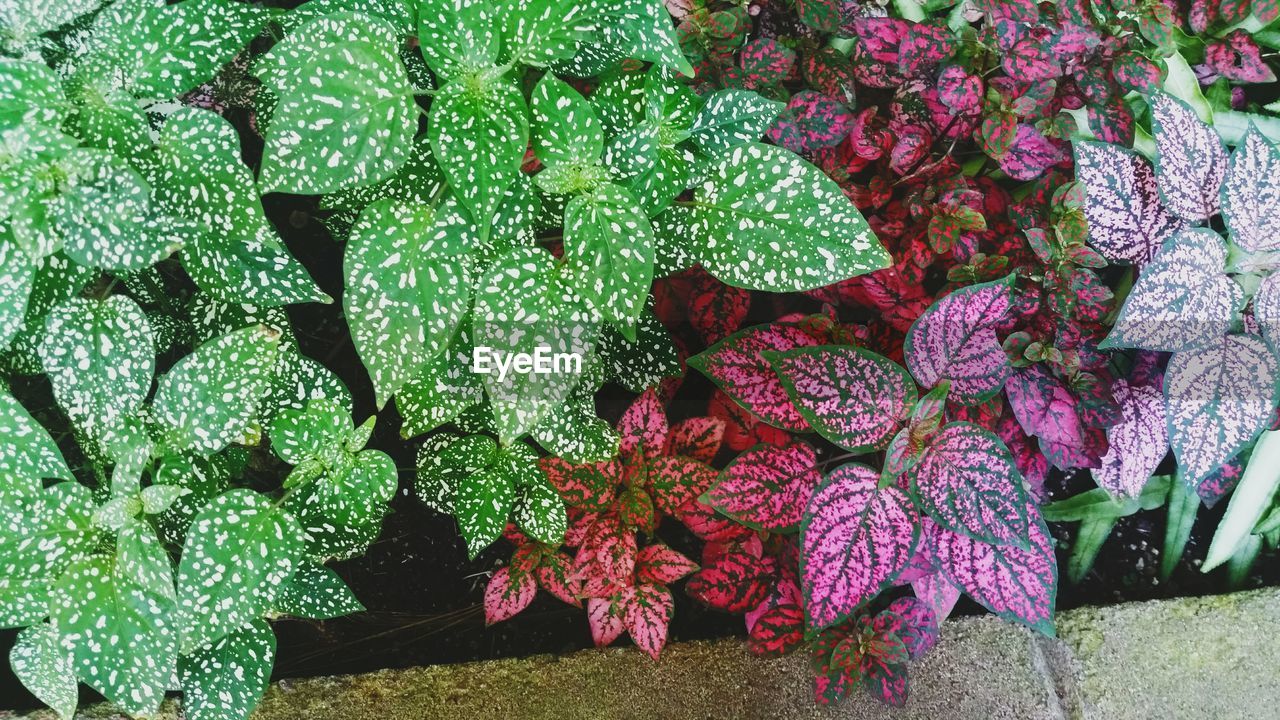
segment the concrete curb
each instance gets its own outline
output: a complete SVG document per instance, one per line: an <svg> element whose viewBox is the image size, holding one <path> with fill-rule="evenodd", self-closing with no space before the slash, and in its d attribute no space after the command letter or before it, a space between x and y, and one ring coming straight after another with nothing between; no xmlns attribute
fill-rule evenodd
<svg viewBox="0 0 1280 720"><path fill-rule="evenodd" d="M371 674L282 681L272 686L253 720L734 720L796 720L819 718L910 720L1155 720L1255 720L1280 715L1280 588L1231 595L1087 608L1063 613L1058 622L1060 639L1048 639L988 616L947 622L940 645L911 668L911 696L905 708L892 710L860 695L836 709L814 706L807 657L800 655L774 660L754 659L737 639L673 644L657 664L633 649L616 648L568 654L386 671ZM120 717L107 707L87 708L79 717L92 720ZM175 703L167 703L160 720L180 718ZM50 720L53 715L43 712L28 715L29 720Z"/></svg>

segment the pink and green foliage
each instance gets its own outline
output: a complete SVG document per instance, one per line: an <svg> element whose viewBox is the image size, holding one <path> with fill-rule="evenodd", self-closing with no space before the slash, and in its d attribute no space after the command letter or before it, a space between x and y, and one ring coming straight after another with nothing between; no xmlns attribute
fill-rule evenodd
<svg viewBox="0 0 1280 720"><path fill-rule="evenodd" d="M804 443L795 441L785 446L759 445L741 454L724 468L715 484L701 501L749 527L776 532L791 530L799 525L805 506L821 478L813 448Z"/></svg>
<svg viewBox="0 0 1280 720"><path fill-rule="evenodd" d="M783 352L766 352L765 356L780 379L789 397L811 428L831 442L850 452L862 453L883 448L896 431L917 399L916 386L906 371L896 363L876 353L857 347L819 346L800 348Z"/></svg>
<svg viewBox="0 0 1280 720"><path fill-rule="evenodd" d="M1041 452L1050 463L1062 469L1097 466L1105 449L1105 439L1096 428L1089 428L1081 418L1078 398L1070 392L1062 382L1040 364L1015 370L1006 383L1006 392L1009 405L1026 435L1038 438Z"/></svg>
<svg viewBox="0 0 1280 720"><path fill-rule="evenodd" d="M1028 532L1027 498L1021 477L1009 452L996 435L972 423L959 422L946 425L932 437L910 473L910 480L924 510L941 526L977 539L998 544L1018 544L1024 542Z"/></svg>
<svg viewBox="0 0 1280 720"><path fill-rule="evenodd" d="M1001 389L1011 369L1007 356L1002 352L996 329L1004 320L1013 304L1012 286L1013 275L1002 280L972 286L958 290L941 299L920 316L906 336L904 351L907 366L917 381L926 388L932 388L944 379L951 383L950 399L961 404L977 404L991 397Z"/></svg>
<svg viewBox="0 0 1280 720"><path fill-rule="evenodd" d="M1057 582L1057 570L1052 540L1035 507L1026 508L1031 521L1028 546L990 544L950 530L936 523L925 522L924 538L932 545L942 572L950 582L995 614L1022 623L1048 635L1054 634L1053 616Z"/></svg>
<svg viewBox="0 0 1280 720"><path fill-rule="evenodd" d="M1091 244L1112 262L1128 262L1141 265L1149 262L1170 235L1185 226L1185 222L1170 213L1161 201L1154 171L1150 164L1138 154L1123 147L1095 142L1080 141L1075 143L1075 167L1078 178L1087 188L1087 201L1084 206Z"/></svg>
<svg viewBox="0 0 1280 720"><path fill-rule="evenodd" d="M1065 154L1059 145L1048 138L1034 126L1024 123L1017 125L1007 148L995 156L1001 170L1017 180L1032 180L1038 177L1051 167L1063 161Z"/></svg>
<svg viewBox="0 0 1280 720"><path fill-rule="evenodd" d="M846 137L853 122L853 116L843 104L820 92L805 90L791 97L786 106L766 136L772 142L796 153L809 153L838 144Z"/></svg>
<svg viewBox="0 0 1280 720"><path fill-rule="evenodd" d="M1199 119L1194 110L1181 101L1164 93L1157 92L1151 98L1152 128L1157 147L1156 175L1162 197L1166 205L1175 215L1191 222L1202 222L1219 212L1219 188L1227 172L1228 158L1222 142L1217 133Z"/></svg>
<svg viewBox="0 0 1280 720"><path fill-rule="evenodd" d="M801 584L809 626L818 630L840 623L891 583L910 561L917 542L919 521L916 509L908 496L898 486L879 487L880 473L864 465L846 464L833 471L811 497L802 522Z"/></svg>
<svg viewBox="0 0 1280 720"><path fill-rule="evenodd" d="M1208 45L1205 49L1205 63L1219 74L1232 81L1240 83L1270 83L1276 80L1275 72L1263 61L1261 48L1245 30L1235 30L1223 38Z"/></svg>
<svg viewBox="0 0 1280 720"><path fill-rule="evenodd" d="M1124 420L1108 429L1109 449L1102 458L1100 466L1092 471L1098 485L1120 498L1136 498L1169 451L1169 443L1163 396L1158 388L1140 385L1132 385L1121 379L1113 387L1114 396L1124 415Z"/></svg>
<svg viewBox="0 0 1280 720"><path fill-rule="evenodd" d="M931 611L913 598L903 598L876 615L865 614L820 634L812 644L812 662L818 674L815 680L815 696L821 704L833 704L843 700L855 687L863 686L871 696L888 705L899 707L905 703L907 696L907 662L920 656L936 641L937 621Z"/></svg>

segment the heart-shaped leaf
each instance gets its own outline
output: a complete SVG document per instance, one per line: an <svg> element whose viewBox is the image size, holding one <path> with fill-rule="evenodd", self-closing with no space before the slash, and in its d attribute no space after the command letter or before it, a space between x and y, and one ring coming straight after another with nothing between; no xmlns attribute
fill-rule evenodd
<svg viewBox="0 0 1280 720"><path fill-rule="evenodd" d="M979 426L963 422L945 425L931 440L910 472L910 477L923 509L940 525L954 532L962 533L983 541L1004 545L1024 543L1027 532L1027 495L1012 456L997 436Z"/></svg>
<svg viewBox="0 0 1280 720"><path fill-rule="evenodd" d="M1202 222L1219 212L1219 190L1227 171L1228 162L1227 153L1217 132L1203 122L1188 105L1166 93L1158 92L1151 97L1152 126L1157 149L1156 176L1162 198L1170 211L1189 222Z"/></svg>
<svg viewBox="0 0 1280 720"><path fill-rule="evenodd" d="M788 430L799 431L808 428L803 416L791 400L779 377L763 354L768 351L786 351L794 348L819 345L819 340L797 325L782 323L774 323L747 328L715 344L700 354L689 358L687 364L710 378L716 385L736 402L756 416L774 426Z"/></svg>
<svg viewBox="0 0 1280 720"><path fill-rule="evenodd" d="M1097 484L1118 497L1136 498L1168 452L1169 442L1163 395L1158 388L1131 384L1121 379L1113 385L1112 392L1123 413L1123 421L1107 429L1109 449L1102 459L1102 466L1092 471Z"/></svg>
<svg viewBox="0 0 1280 720"><path fill-rule="evenodd" d="M1114 262L1129 262L1141 265L1149 262L1170 235L1185 226L1185 222L1168 211L1161 201L1154 171L1146 159L1134 152L1116 145L1078 140L1074 145L1077 178L1086 188L1084 211L1088 224L1090 242L1107 258Z"/></svg>
<svg viewBox="0 0 1280 720"><path fill-rule="evenodd" d="M50 624L42 622L20 631L9 655L12 672L26 689L56 712L61 720L71 720L78 704L77 678L74 671L72 654L61 646L59 632Z"/></svg>
<svg viewBox="0 0 1280 720"><path fill-rule="evenodd" d="M1012 307L1012 275L1000 280L962 288L936 301L910 328L903 347L906 364L917 381L926 388L932 388L945 379L951 383L949 400L966 405L976 405L992 397L1003 385L1012 367L994 331Z"/></svg>
<svg viewBox="0 0 1280 720"><path fill-rule="evenodd" d="M216 641L180 658L179 674L183 696L183 714L191 720L245 720L259 703L269 683L276 652L276 637L269 623L264 620L256 620Z"/></svg>
<svg viewBox="0 0 1280 720"><path fill-rule="evenodd" d="M537 583L533 573L509 566L500 568L492 575L485 589L484 598L485 622L489 625L509 619L525 609L534 599L537 589Z"/></svg>
<svg viewBox="0 0 1280 720"><path fill-rule="evenodd" d="M805 443L795 442L784 446L762 444L745 451L724 468L716 485L708 492L703 501L722 513L752 527L776 532L794 529L800 522L810 495L821 479L813 449Z"/></svg>
<svg viewBox="0 0 1280 720"><path fill-rule="evenodd" d="M26 410L14 397L6 392L0 392L0 434L7 439L0 447L0 473L6 475L9 489L24 489L35 493L43 489L42 479L49 478L72 480L72 476L57 445L48 433Z"/></svg>
<svg viewBox="0 0 1280 720"><path fill-rule="evenodd" d="M625 611L624 616L624 623L629 634L638 647L656 660L666 643L669 625L674 612L674 599L670 590L663 586L650 583L643 583L623 591Z"/></svg>

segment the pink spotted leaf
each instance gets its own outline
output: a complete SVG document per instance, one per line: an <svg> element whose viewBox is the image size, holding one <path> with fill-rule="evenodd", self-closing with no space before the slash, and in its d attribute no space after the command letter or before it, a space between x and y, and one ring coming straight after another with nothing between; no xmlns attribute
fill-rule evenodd
<svg viewBox="0 0 1280 720"><path fill-rule="evenodd" d="M747 645L748 650L755 655L765 657L778 657L789 653L800 646L804 638L804 610L798 603L785 603L770 608L763 612L750 627Z"/></svg>
<svg viewBox="0 0 1280 720"><path fill-rule="evenodd" d="M726 425L724 419L707 416L701 416L686 419L673 424L669 430L665 454L686 456L707 463L712 462L721 448Z"/></svg>
<svg viewBox="0 0 1280 720"><path fill-rule="evenodd" d="M768 140L796 153L810 153L839 144L847 136L855 118L844 104L821 93L811 90L804 90L793 95L767 134Z"/></svg>
<svg viewBox="0 0 1280 720"><path fill-rule="evenodd" d="M1133 386L1121 379L1112 387L1115 400L1120 404L1124 418L1121 422L1108 428L1109 449L1100 462L1102 466L1092 471L1098 485L1120 498L1136 498L1168 452L1169 446L1163 395L1158 389L1148 386Z"/></svg>
<svg viewBox="0 0 1280 720"><path fill-rule="evenodd" d="M970 114L978 112L981 108L984 89L981 77L969 72L959 65L949 65L941 73L937 82L939 100L957 114Z"/></svg>
<svg viewBox="0 0 1280 720"><path fill-rule="evenodd" d="M1012 142L1007 150L996 158L1002 171L1016 180L1028 181L1036 179L1052 166L1062 161L1065 156L1061 149L1035 127L1024 123L1017 126Z"/></svg>
<svg viewBox="0 0 1280 720"><path fill-rule="evenodd" d="M746 328L688 359L688 365L706 375L727 395L755 416L776 427L793 431L807 430L807 425L799 411L790 400L781 382L761 353L765 351L783 351L797 347L819 345L819 341L799 326L794 324L775 323Z"/></svg>
<svg viewBox="0 0 1280 720"><path fill-rule="evenodd" d="M1205 48L1205 63L1219 74L1236 83L1270 83L1276 80L1275 74L1263 59L1261 49L1255 40L1244 30L1235 30L1222 39L1211 43Z"/></svg>
<svg viewBox="0 0 1280 720"><path fill-rule="evenodd" d="M765 353L765 358L771 362L790 398L810 426L826 439L851 452L862 453L882 449L908 415L917 398L916 386L907 371L896 363L876 353L861 348L840 346L819 346L792 350L780 353Z"/></svg>
<svg viewBox="0 0 1280 720"><path fill-rule="evenodd" d="M736 331L747 315L750 305L750 295L748 291L724 284L707 273L702 273L696 277L690 291L688 316L691 323L706 343L715 343Z"/></svg>
<svg viewBox="0 0 1280 720"><path fill-rule="evenodd" d="M959 289L935 302L912 326L906 337L904 351L907 367L920 385L931 389L944 379L951 382L950 401L967 405L982 403L999 391L1012 368L994 329L1012 308L1012 275L1004 279Z"/></svg>
<svg viewBox="0 0 1280 720"><path fill-rule="evenodd" d="M484 605L486 626L511 618L526 608L533 601L537 588L537 582L531 573L523 571L515 572L509 567L502 567L491 576L484 593Z"/></svg>
<svg viewBox="0 0 1280 720"><path fill-rule="evenodd" d="M637 577L640 582L647 582L665 585L672 583L698 570L698 565L677 551L662 543L657 543L641 549L637 555Z"/></svg>
<svg viewBox="0 0 1280 720"><path fill-rule="evenodd" d="M1167 207L1176 215L1190 222L1201 222L1217 214L1219 207L1219 189L1226 174L1228 162L1227 153L1217 132L1203 122L1192 109L1180 100L1158 91L1151 98L1153 133L1157 147L1156 176L1161 195Z"/></svg>
<svg viewBox="0 0 1280 720"><path fill-rule="evenodd" d="M903 640L910 659L918 659L936 644L940 634L939 620L928 604L915 597L903 597L893 601L877 619L877 625L885 624L881 617L888 619L896 616L899 621L893 626L893 632Z"/></svg>
<svg viewBox="0 0 1280 720"><path fill-rule="evenodd" d="M1103 142L1127 146L1132 144L1135 137L1135 119L1126 102L1118 96L1113 96L1099 104L1089 104L1086 108L1086 115L1089 128L1095 137Z"/></svg>
<svg viewBox="0 0 1280 720"><path fill-rule="evenodd" d="M1280 273L1273 273L1263 280L1255 294L1252 303L1253 315L1259 326L1263 336L1270 343L1272 347L1280 351Z"/></svg>
<svg viewBox="0 0 1280 720"><path fill-rule="evenodd" d="M610 598L593 598L588 600L587 605L588 623L594 643L597 647L604 647L615 641L626 628L622 614Z"/></svg>
<svg viewBox="0 0 1280 720"><path fill-rule="evenodd" d="M923 509L936 522L952 531L966 534L980 540L1001 544L1016 544L1025 541L1028 523L1026 508L1028 500L1021 477L1010 454L998 437L989 431L971 423L957 422L946 425L934 437L908 475Z"/></svg>
<svg viewBox="0 0 1280 720"><path fill-rule="evenodd" d="M1225 336L1204 347L1175 354L1169 362L1164 384L1170 444L1187 483L1199 483L1231 459L1269 425L1275 413L1277 382L1280 378L1280 364L1270 346L1261 337L1250 335Z"/></svg>
<svg viewBox="0 0 1280 720"><path fill-rule="evenodd" d="M742 613L754 608L767 598L770 589L767 579L767 569L760 558L738 549L732 549L709 563L704 560L704 566L687 580L685 588L690 597L712 608L732 613Z"/></svg>
<svg viewBox="0 0 1280 720"><path fill-rule="evenodd" d="M651 452L660 452L665 445L668 428L668 422L662 402L655 391L651 389L641 394L624 412L618 423L617 429L621 437L620 452L625 455L633 452L642 447Z"/></svg>
<svg viewBox="0 0 1280 720"><path fill-rule="evenodd" d="M545 590L563 602L576 606L581 607L580 592L580 583L573 577L572 568L572 558L562 552L552 552L545 555L535 571L535 576L539 585Z"/></svg>
<svg viewBox="0 0 1280 720"><path fill-rule="evenodd" d="M800 522L811 494L821 479L813 449L803 442L793 442L785 446L762 444L745 451L724 468L717 483L701 500L724 514L750 527L777 532L794 529Z"/></svg>
<svg viewBox="0 0 1280 720"><path fill-rule="evenodd" d="M656 661L666 643L669 625L674 612L674 599L670 590L663 586L650 583L642 583L634 587L625 589L622 594L623 614L623 622L632 639L638 646Z"/></svg>
<svg viewBox="0 0 1280 720"><path fill-rule="evenodd" d="M657 509L669 515L677 514L680 510L706 492L717 481L717 472L704 462L683 456L660 456L650 460L645 467L650 491Z"/></svg>
<svg viewBox="0 0 1280 720"><path fill-rule="evenodd" d="M912 502L899 487L878 488L880 473L862 465L848 464L835 469L811 497L801 525L801 585L810 629L821 629L843 621L890 584L911 560L918 537L919 520Z"/></svg>
<svg viewBox="0 0 1280 720"><path fill-rule="evenodd" d="M1041 450L1050 462L1061 469L1095 466L1099 458L1091 450L1079 412L1079 401L1064 384L1047 370L1042 363L1014 371L1005 386L1008 403L1024 432L1040 439Z"/></svg>
<svg viewBox="0 0 1280 720"><path fill-rule="evenodd" d="M939 571L915 580L911 583L913 591L920 600L928 605L935 615L941 620L949 616L961 594L961 590L953 584Z"/></svg>
<svg viewBox="0 0 1280 720"><path fill-rule="evenodd" d="M1162 67L1155 62L1136 52L1124 52L1117 55L1112 68L1112 76L1119 85L1126 90L1142 93L1150 93L1159 88L1164 79L1165 74Z"/></svg>
<svg viewBox="0 0 1280 720"><path fill-rule="evenodd" d="M1226 224L1233 241L1243 249L1252 252L1272 252L1280 250L1280 152L1255 126L1251 125L1231 157L1230 166L1221 189L1221 205Z"/></svg>
<svg viewBox="0 0 1280 720"><path fill-rule="evenodd" d="M1058 575L1052 540L1035 507L1031 506L1025 509L1031 518L1026 546L989 544L934 524L929 528L931 541L937 554L940 568L948 580L996 615L1019 622L1047 635L1054 635L1053 615Z"/></svg>
<svg viewBox="0 0 1280 720"><path fill-rule="evenodd" d="M1153 168L1144 158L1128 149L1098 142L1078 141L1074 145L1077 177L1085 187L1086 197L1084 208L1091 244L1111 261L1144 264L1152 258L1166 239L1186 224L1165 208L1160 198Z"/></svg>
<svg viewBox="0 0 1280 720"><path fill-rule="evenodd" d="M1101 348L1137 348L1173 352L1190 349L1218 339L1226 332L1243 302L1244 294L1241 286L1223 272L1227 257L1227 248L1219 234L1204 228L1183 229L1168 239L1160 251L1140 275Z"/></svg>

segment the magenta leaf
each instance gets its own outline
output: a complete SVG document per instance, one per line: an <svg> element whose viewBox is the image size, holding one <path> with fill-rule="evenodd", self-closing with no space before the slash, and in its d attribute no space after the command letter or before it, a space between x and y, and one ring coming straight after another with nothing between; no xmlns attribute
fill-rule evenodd
<svg viewBox="0 0 1280 720"><path fill-rule="evenodd" d="M642 583L632 588L625 588L622 594L624 608L623 623L635 644L656 661L666 643L670 621L674 612L674 600L670 590L663 586L649 583Z"/></svg>
<svg viewBox="0 0 1280 720"><path fill-rule="evenodd" d="M1252 303L1254 317L1261 329L1261 333L1274 349L1280 350L1280 273L1272 272L1260 285L1254 296Z"/></svg>
<svg viewBox="0 0 1280 720"><path fill-rule="evenodd" d="M1201 222L1218 213L1219 206L1219 190L1227 170L1227 153L1218 134L1201 120L1192 109L1180 100L1158 91L1151 98L1153 133L1157 147L1156 176L1161 194L1166 206L1176 215L1191 222Z"/></svg>
<svg viewBox="0 0 1280 720"><path fill-rule="evenodd" d="M1124 89L1141 93L1148 94L1158 89L1164 78L1164 73L1160 65L1136 52L1123 52L1117 56L1112 67L1112 75L1116 82Z"/></svg>
<svg viewBox="0 0 1280 720"><path fill-rule="evenodd" d="M794 431L806 430L807 426L801 414L791 401L775 372L761 354L765 351L784 351L797 347L818 345L819 341L795 324L773 323L747 328L717 343L698 355L689 358L687 364L707 376L726 394L757 417L776 427Z"/></svg>
<svg viewBox="0 0 1280 720"><path fill-rule="evenodd" d="M1205 63L1216 72L1229 80L1239 83L1270 83L1276 81L1276 75L1263 59L1261 49L1251 36L1243 30L1235 30L1223 39L1210 43L1205 49Z"/></svg>
<svg viewBox="0 0 1280 720"><path fill-rule="evenodd" d="M1205 347L1175 354L1169 362L1164 386L1170 443L1186 482L1194 484L1209 476L1232 458L1270 424L1276 405L1277 381L1280 377L1280 364L1271 348L1262 338L1251 335L1225 336Z"/></svg>
<svg viewBox="0 0 1280 720"><path fill-rule="evenodd" d="M964 422L947 424L934 436L908 475L923 510L936 522L955 532L963 533L980 540L1001 544L1025 542L1028 522L1026 511L1028 500L1021 477L1008 450L996 435L979 426Z"/></svg>
<svg viewBox="0 0 1280 720"><path fill-rule="evenodd" d="M484 607L486 624L490 625L510 618L522 611L531 603L536 594L537 584L533 575L526 571L514 571L509 567L502 567L494 573L487 584L484 595Z"/></svg>
<svg viewBox="0 0 1280 720"><path fill-rule="evenodd" d="M796 349L780 353L766 352L764 357L771 362L790 398L810 426L826 439L850 452L861 453L882 449L908 415L917 398L916 386L907 371L889 359L863 348L839 346L821 346Z"/></svg>
<svg viewBox="0 0 1280 720"><path fill-rule="evenodd" d="M848 134L855 118L845 105L817 91L805 90L793 95L767 134L768 140L796 153L810 153L839 144Z"/></svg>
<svg viewBox="0 0 1280 720"><path fill-rule="evenodd" d="M901 707L905 704L908 693L908 681L907 666L905 662L891 663L877 661L878 656L869 652L863 662L863 683L870 695L879 701L892 707Z"/></svg>
<svg viewBox="0 0 1280 720"><path fill-rule="evenodd" d="M785 446L762 444L745 451L724 468L717 483L701 500L720 512L750 527L777 532L793 529L799 524L810 495L821 480L814 450L803 442L793 442Z"/></svg>
<svg viewBox="0 0 1280 720"><path fill-rule="evenodd" d="M622 614L610 599L598 598L591 598L587 603L588 623L594 643L597 647L604 647L610 644L619 637L626 628Z"/></svg>
<svg viewBox="0 0 1280 720"><path fill-rule="evenodd" d="M910 582L917 598L928 605L940 622L949 616L961 594L961 590L953 584L939 571ZM925 537L929 537L926 523Z"/></svg>
<svg viewBox="0 0 1280 720"><path fill-rule="evenodd" d="M780 83L791 73L796 61L795 52L772 39L758 39L746 44L738 54L739 62L742 72L742 85L748 89L754 89L764 86Z"/></svg>
<svg viewBox="0 0 1280 720"><path fill-rule="evenodd" d="M998 155L996 159L1002 171L1014 179L1025 181L1034 180L1046 170L1064 159L1064 152L1032 125L1018 124L1011 145L1003 154Z"/></svg>
<svg viewBox="0 0 1280 720"><path fill-rule="evenodd" d="M1032 82L1054 78L1062 74L1062 68L1051 54L1048 44L1028 34L1001 55L1002 66L1009 77L1026 82Z"/></svg>
<svg viewBox="0 0 1280 720"><path fill-rule="evenodd" d="M1043 363L1014 371L1005 385L1009 405L1023 430L1026 434L1040 439L1041 451L1050 462L1061 469L1095 466L1100 458L1091 452L1078 411L1078 400L1065 385L1045 369Z"/></svg>
<svg viewBox="0 0 1280 720"><path fill-rule="evenodd" d="M1001 280L962 288L938 300L918 318L907 334L904 351L907 366L917 381L926 388L932 388L944 379L951 382L950 401L967 405L976 405L988 399L1000 390L1012 367L994 330L1004 319L1012 304L1012 275Z"/></svg>
<svg viewBox="0 0 1280 720"><path fill-rule="evenodd" d="M1138 154L1125 148L1097 142L1078 141L1074 145L1077 177L1086 187L1084 211L1092 244L1109 260L1145 264L1155 255L1164 241L1174 232L1185 226L1185 222L1170 213L1161 202L1154 172L1150 164Z"/></svg>
<svg viewBox="0 0 1280 720"><path fill-rule="evenodd" d="M1174 352L1193 348L1218 339L1227 331L1244 299L1243 289L1223 272L1227 257L1227 248L1221 237L1211 230L1203 228L1183 229L1166 241L1161 250L1140 275L1116 320L1113 330L1099 348L1137 348Z"/></svg>
<svg viewBox="0 0 1280 720"><path fill-rule="evenodd" d="M1098 104L1089 104L1086 109L1087 121L1089 128L1096 138L1104 142L1127 146L1133 143L1135 135L1135 119L1127 103L1119 96L1113 96Z"/></svg>
<svg viewBox="0 0 1280 720"><path fill-rule="evenodd" d="M698 570L698 565L677 551L662 543L647 546L639 551L636 558L637 576L640 582L647 582L665 585L672 583Z"/></svg>
<svg viewBox="0 0 1280 720"><path fill-rule="evenodd" d="M719 418L702 416L690 418L678 422L671 426L668 433L665 454L686 456L707 463L712 462L721 448L726 425L725 421Z"/></svg>
<svg viewBox="0 0 1280 720"><path fill-rule="evenodd" d="M955 34L948 27L917 22L910 27L899 48L899 70L904 77L913 78L933 71L938 64L950 57L955 52L957 43Z"/></svg>
<svg viewBox="0 0 1280 720"><path fill-rule="evenodd" d="M950 65L941 72L937 82L938 99L957 114L970 114L978 112L981 108L984 90L981 77L967 71L962 67L957 65Z"/></svg>
<svg viewBox="0 0 1280 720"><path fill-rule="evenodd" d="M1243 249L1252 252L1273 252L1280 249L1280 151L1252 124L1232 155L1229 169L1221 189L1221 207L1232 240Z"/></svg>
<svg viewBox="0 0 1280 720"><path fill-rule="evenodd" d="M892 601L880 618L892 613L902 620L895 631L904 642L910 659L916 659L920 657L936 644L940 630L938 617L927 603L915 597L905 597Z"/></svg>
<svg viewBox="0 0 1280 720"><path fill-rule="evenodd" d="M668 426L666 414L661 401L654 390L650 389L641 394L626 410L618 423L617 429L621 437L620 452L625 455L634 452L637 448L642 447L651 452L660 452L665 445Z"/></svg>
<svg viewBox="0 0 1280 720"><path fill-rule="evenodd" d="M825 628L847 619L863 604L889 585L911 560L918 537L918 515L909 497L895 485L878 489L879 473L863 465L847 464L835 469L810 498L801 526L801 585L810 629Z"/></svg>
<svg viewBox="0 0 1280 720"><path fill-rule="evenodd" d="M1053 615L1058 575L1052 540L1034 505L1025 510L1034 520L1029 524L1028 547L1009 545L992 545L934 524L928 528L941 570L950 582L962 589L976 601L998 616L1023 623L1051 637L1054 633Z"/></svg>
<svg viewBox="0 0 1280 720"><path fill-rule="evenodd" d="M1169 444L1163 396L1159 389L1147 386L1133 386L1121 379L1112 388L1113 394L1124 415L1123 421L1107 429L1109 449L1102 459L1101 467L1093 470L1093 476L1098 485L1120 498L1136 498L1168 452Z"/></svg>
<svg viewBox="0 0 1280 720"><path fill-rule="evenodd" d="M722 555L689 578L686 584L686 592L693 598L712 608L732 613L743 613L759 605L768 595L770 587L766 580L766 569L760 558L736 549Z"/></svg>

